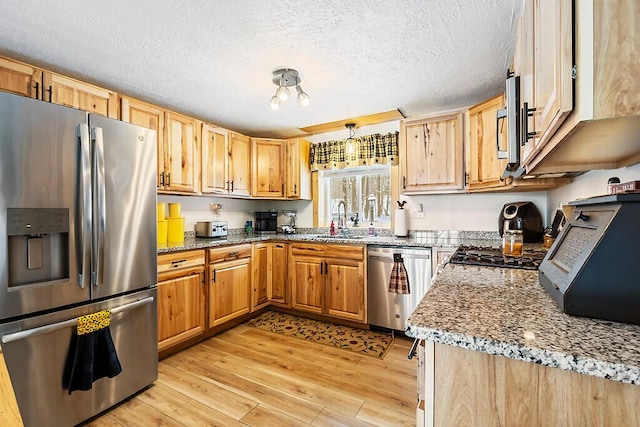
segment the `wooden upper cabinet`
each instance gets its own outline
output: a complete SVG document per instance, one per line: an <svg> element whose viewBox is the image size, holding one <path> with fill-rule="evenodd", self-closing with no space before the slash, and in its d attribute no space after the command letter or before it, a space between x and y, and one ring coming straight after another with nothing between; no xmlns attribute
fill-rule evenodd
<svg viewBox="0 0 640 427"><path fill-rule="evenodd" d="M507 191L535 191L553 188L570 182L571 178L538 178L516 179L508 178L501 181L501 176L505 169L508 159L497 159L496 131L500 133L501 146L506 145L507 133L507 120L499 121L499 128L496 129L496 119L497 111L503 108L505 101L504 96L500 95L475 106L469 109L467 122L468 126L468 136L466 140L468 157L467 162L467 192Z"/></svg>
<svg viewBox="0 0 640 427"><path fill-rule="evenodd" d="M247 197L251 195L251 184L252 180L251 173L251 142L249 137L235 132L230 132L229 137L229 158L228 162L229 168L229 194L239 196L245 196Z"/></svg>
<svg viewBox="0 0 640 427"><path fill-rule="evenodd" d="M229 132L224 129L204 123L202 127L202 152L201 156L202 162L202 186L201 191L204 193L227 194L229 187L228 171L229 157Z"/></svg>
<svg viewBox="0 0 640 427"><path fill-rule="evenodd" d="M121 97L121 120L130 123L145 127L156 131L157 163L157 189L164 189L164 174L165 166L164 145L165 111L157 106L150 104L131 98L125 97Z"/></svg>
<svg viewBox="0 0 640 427"><path fill-rule="evenodd" d="M573 33L572 2L568 1L546 0L534 0L534 53L534 89L535 127L532 131L536 132L535 138L539 140L535 145L541 145L546 142L573 108L573 81L572 77L573 57Z"/></svg>
<svg viewBox="0 0 640 427"><path fill-rule="evenodd" d="M286 147L286 158L285 162L286 168L286 198L291 199L298 199L311 200L311 174L309 160L310 141L302 139L291 139L285 141Z"/></svg>
<svg viewBox="0 0 640 427"><path fill-rule="evenodd" d="M508 159L497 159L496 130L496 119L497 111L504 108L504 96L500 95L475 106L469 109L468 116L469 137L467 141L469 146L469 154L467 172L468 176L467 191L504 186L501 176L505 169ZM501 126L498 130L502 141L506 144L507 132L507 124L505 120L500 122Z"/></svg>
<svg viewBox="0 0 640 427"><path fill-rule="evenodd" d="M32 98L41 99L42 95L42 70L20 62L4 58L0 58L0 91L9 92L18 95Z"/></svg>
<svg viewBox="0 0 640 427"><path fill-rule="evenodd" d="M640 35L638 23L640 4L637 0L560 2L549 0L530 0L525 3L522 26L527 12L533 15L534 41L534 122L534 145L525 146L523 161L528 174L542 174L585 171L596 169L618 168L640 162L640 86L636 83L640 70L638 55L640 51Z"/></svg>
<svg viewBox="0 0 640 427"><path fill-rule="evenodd" d="M198 162L196 161L199 152L198 147L198 123L196 119L173 112L166 112L165 147L165 189L178 192L195 193L198 191Z"/></svg>
<svg viewBox="0 0 640 427"><path fill-rule="evenodd" d="M515 62L516 66L515 73L520 76L520 117L522 125L520 130L521 160L521 164L526 164L533 154L535 150L535 145L536 139L532 137L530 138L524 135L525 127L527 133L534 133L536 128L535 119L534 114L529 114L525 119L523 116L525 107L529 109L535 108L534 85L534 76L535 72L534 65L535 50L534 41L534 0L526 0L523 5L523 9L518 32L519 39L516 45L516 53L517 57Z"/></svg>
<svg viewBox="0 0 640 427"><path fill-rule="evenodd" d="M252 196L256 197L275 198L284 198L285 194L285 176L284 172L285 150L285 140L263 139L252 139Z"/></svg>
<svg viewBox="0 0 640 427"><path fill-rule="evenodd" d="M462 190L464 186L463 175L463 113L455 113L441 116L420 118L401 121L401 189L404 194L416 194L434 192L454 192Z"/></svg>
<svg viewBox="0 0 640 427"><path fill-rule="evenodd" d="M43 75L44 87L44 93L43 100L56 104L62 105L117 119L119 118L118 109L118 95L116 92L50 72L45 71Z"/></svg>

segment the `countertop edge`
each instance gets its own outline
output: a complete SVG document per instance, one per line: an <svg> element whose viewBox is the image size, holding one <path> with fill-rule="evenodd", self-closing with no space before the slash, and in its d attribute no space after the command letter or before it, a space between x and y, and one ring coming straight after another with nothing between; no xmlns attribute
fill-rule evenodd
<svg viewBox="0 0 640 427"><path fill-rule="evenodd" d="M435 342L513 359L561 369L635 385L640 385L640 367L630 366L567 354L518 345L484 338L455 333L414 325L408 322L405 332L407 336L418 339L423 339Z"/></svg>

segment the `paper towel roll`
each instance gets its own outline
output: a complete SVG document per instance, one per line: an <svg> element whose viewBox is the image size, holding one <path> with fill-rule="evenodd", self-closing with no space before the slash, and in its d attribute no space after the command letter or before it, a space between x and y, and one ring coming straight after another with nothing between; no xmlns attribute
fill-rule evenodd
<svg viewBox="0 0 640 427"><path fill-rule="evenodd" d="M408 224L407 209L395 209L395 219L394 234L399 237L403 237L408 235Z"/></svg>

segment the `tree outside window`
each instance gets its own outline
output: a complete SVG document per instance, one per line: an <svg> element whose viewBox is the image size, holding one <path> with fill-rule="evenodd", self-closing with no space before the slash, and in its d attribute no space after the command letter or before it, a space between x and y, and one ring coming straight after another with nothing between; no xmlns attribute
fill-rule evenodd
<svg viewBox="0 0 640 427"><path fill-rule="evenodd" d="M356 216L362 224L367 224L372 222L379 226L389 226L391 214L391 183L389 166L379 166L375 167L368 167L345 169L334 171L325 171L323 175L327 189L326 193L329 199L326 204L329 221L338 219L338 204L344 200L347 211L347 218L351 227Z"/></svg>

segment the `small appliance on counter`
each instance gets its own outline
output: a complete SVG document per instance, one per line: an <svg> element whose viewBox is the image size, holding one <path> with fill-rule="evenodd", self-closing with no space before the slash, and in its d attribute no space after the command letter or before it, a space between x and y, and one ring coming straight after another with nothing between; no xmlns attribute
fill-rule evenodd
<svg viewBox="0 0 640 427"><path fill-rule="evenodd" d="M273 209L268 210L270 211L259 211L254 214L256 215L255 222L255 232L258 234L269 234L277 232L277 210Z"/></svg>
<svg viewBox="0 0 640 427"><path fill-rule="evenodd" d="M640 275L640 264L638 260L638 243L640 239L640 194L617 194L597 197L570 202L575 208L539 268L539 281L564 313L587 317L592 317L616 321L640 324L640 287L637 282Z"/></svg>
<svg viewBox="0 0 640 427"><path fill-rule="evenodd" d="M281 228L282 232L286 234L294 234L295 232L295 220L297 216L297 211L295 210L283 210L282 212L284 216L290 218L290 223L287 225L282 225Z"/></svg>
<svg viewBox="0 0 640 427"><path fill-rule="evenodd" d="M197 238L226 238L228 234L228 223L225 221L198 221L195 225L195 232Z"/></svg>
<svg viewBox="0 0 640 427"><path fill-rule="evenodd" d="M542 241L543 233L542 218L535 204L529 201L516 202L505 204L499 214L498 224L500 236L503 236L505 230L522 230L524 243L536 243Z"/></svg>

